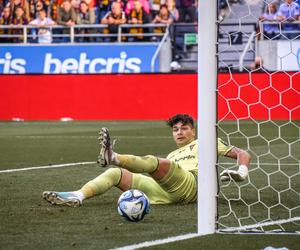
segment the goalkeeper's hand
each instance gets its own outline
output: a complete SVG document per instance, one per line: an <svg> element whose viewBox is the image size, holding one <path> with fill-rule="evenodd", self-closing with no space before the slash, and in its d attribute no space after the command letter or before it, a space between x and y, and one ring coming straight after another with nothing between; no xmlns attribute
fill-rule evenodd
<svg viewBox="0 0 300 250"><path fill-rule="evenodd" d="M220 178L222 182L226 182L231 180L231 179L237 182L240 182L245 180L248 175L248 167L244 165L241 165L237 171L235 170L229 170L227 169L221 172L220 174Z"/></svg>

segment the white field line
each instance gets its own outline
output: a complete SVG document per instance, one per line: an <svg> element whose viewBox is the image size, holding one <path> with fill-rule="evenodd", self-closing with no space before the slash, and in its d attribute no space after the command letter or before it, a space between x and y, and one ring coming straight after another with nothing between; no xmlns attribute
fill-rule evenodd
<svg viewBox="0 0 300 250"><path fill-rule="evenodd" d="M76 163L71 163L61 164L51 165L32 167L27 167L23 168L13 169L0 170L0 173L6 173L24 171L34 170L43 169L59 168L66 167L84 165L94 164L97 162L78 162ZM251 165L265 165L267 166L272 165L276 166L279 164L271 163L261 163L259 164L255 163L251 163ZM224 163L219 163L217 164L224 165L233 165L233 163L227 162L222 162ZM284 163L286 164L281 164L283 165L298 166L298 164L292 164Z"/></svg>
<svg viewBox="0 0 300 250"><path fill-rule="evenodd" d="M200 234L195 233L191 233L189 234L182 235L171 237L167 237L169 238L155 240L151 241L147 241L131 245L124 246L119 248L114 248L114 250L131 250L158 245L174 242L184 240L193 238L201 236Z"/></svg>
<svg viewBox="0 0 300 250"><path fill-rule="evenodd" d="M167 238L150 241L143 242L131 245L124 246L119 248L115 248L114 250L131 250L158 245L165 244L178 241L189 239L201 236L200 234L195 233L191 233L189 234L181 235ZM65 167L85 165L94 164L97 162L78 162L76 163L72 163L60 164L44 166L30 167L17 169L13 169L1 170L0 173L9 173L14 172L34 170L43 169L60 168ZM247 225L247 226L227 228L225 229L219 230L219 232L231 232L238 231L247 230L259 227L280 224L282 224L300 220L300 217L297 217L285 220L280 220L272 222L267 222L259 224Z"/></svg>
<svg viewBox="0 0 300 250"><path fill-rule="evenodd" d="M16 169L12 169L0 170L0 173L7 173L23 171L35 170L44 169L58 168L74 166L85 165L94 164L97 162L79 162L77 163L69 163L63 164L49 165L45 166L29 167Z"/></svg>
<svg viewBox="0 0 300 250"><path fill-rule="evenodd" d="M17 138L21 139L24 138L37 139L42 138L40 139L47 138L59 139L62 138L95 138L98 136L90 135L53 135L49 134L51 135L0 135L0 138ZM152 136L146 135L136 135L138 136L130 135L119 135L115 136L117 138L132 139L130 138L139 139L156 138L169 139L172 137L165 135L150 135ZM243 139L246 137L238 136L232 136L231 139ZM283 137L286 139L299 139L296 137L289 136L287 137Z"/></svg>
<svg viewBox="0 0 300 250"><path fill-rule="evenodd" d="M94 139L92 138L97 138L97 136L89 135L13 135L9 136L4 135L0 135L0 138L8 138L27 139L43 139L45 138L50 139L54 139L75 138L73 139L82 138L89 138ZM143 139L152 138L165 139L169 139L172 137L168 136L159 135L147 136L140 135L140 136L129 135L127 136L123 135L120 136L115 136L119 139Z"/></svg>
<svg viewBox="0 0 300 250"><path fill-rule="evenodd" d="M268 222L260 223L249 225L238 227L232 227L219 230L221 232L230 232L239 231L243 231L251 229L253 229L261 227L276 225L280 224L284 224L297 221L300 221L300 217L294 217L294 218L278 220L276 221L272 221Z"/></svg>

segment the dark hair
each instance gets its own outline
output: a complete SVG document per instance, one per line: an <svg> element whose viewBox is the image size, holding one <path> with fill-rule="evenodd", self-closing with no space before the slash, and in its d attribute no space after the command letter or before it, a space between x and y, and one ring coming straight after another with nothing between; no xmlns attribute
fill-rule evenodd
<svg viewBox="0 0 300 250"><path fill-rule="evenodd" d="M172 117L167 120L167 125L172 128L174 125L180 122L182 122L183 126L184 125L190 124L194 129L194 121L192 117L190 115L186 114L176 114L176 115Z"/></svg>
<svg viewBox="0 0 300 250"><path fill-rule="evenodd" d="M19 6L18 5L15 9L15 13L17 9L21 9L24 13L24 11L23 7Z"/></svg>
<svg viewBox="0 0 300 250"><path fill-rule="evenodd" d="M160 9L165 8L168 10L168 6L166 4L162 4L160 7Z"/></svg>
<svg viewBox="0 0 300 250"><path fill-rule="evenodd" d="M88 7L89 7L88 3L85 1L81 1L80 4L80 6L83 4L87 6Z"/></svg>

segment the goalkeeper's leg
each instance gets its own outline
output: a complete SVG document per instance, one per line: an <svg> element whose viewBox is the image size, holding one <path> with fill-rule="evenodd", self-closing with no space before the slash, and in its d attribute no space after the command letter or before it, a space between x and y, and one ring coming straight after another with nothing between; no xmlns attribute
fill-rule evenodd
<svg viewBox="0 0 300 250"><path fill-rule="evenodd" d="M100 152L98 158L98 162L100 166L105 167L109 165L113 165L121 167L126 169L134 173L148 173L156 180L160 180L170 172L171 163L168 159L158 158L152 155L148 155L143 157L131 155L122 154L118 154L113 151L113 144L111 141L109 132L107 128L102 128L99 135Z"/></svg>
<svg viewBox="0 0 300 250"><path fill-rule="evenodd" d="M126 173L122 173L122 169L118 168L111 168L106 171L94 179L85 184L80 190L69 192L65 192L47 191L43 192L43 198L50 203L54 205L63 205L77 207L81 205L84 200L90 198L94 196L103 194L110 189L115 186L119 188L124 191L129 189L132 184L132 173L126 171Z"/></svg>
<svg viewBox="0 0 300 250"><path fill-rule="evenodd" d="M123 155L113 152L109 134L107 129L103 128L100 133L99 142L100 140L100 152L98 162L102 167L112 164L126 169L130 171L124 171L118 168L112 168L108 170L83 186L80 190L71 192L65 192L45 191L43 194L43 198L52 204L73 206L77 206L81 205L83 200L94 196L102 194L109 190L111 187L116 186L124 191L132 187L132 173L148 173L156 180L160 180L168 174L170 170L171 162L166 159L159 159L151 155L142 157L131 155Z"/></svg>
<svg viewBox="0 0 300 250"><path fill-rule="evenodd" d="M143 185L137 185L133 187L142 188L147 194L154 193L149 191L154 189L158 190L151 200L151 202L160 203L189 202L194 202L197 197L197 190L196 177L190 172L183 169L177 164L167 159L159 158L150 155L142 157L131 155L118 154L113 151L108 130L104 127L100 133L99 141L100 143L100 152L98 161L102 167L109 165L117 165L134 173L149 173L153 180L148 182ZM143 178L142 182L146 182L145 178ZM136 180L135 184L139 182ZM141 176L137 174L135 176Z"/></svg>
<svg viewBox="0 0 300 250"><path fill-rule="evenodd" d="M120 190L124 191L128 190L132 188L141 190L147 195L150 200L151 204L167 204L173 202L173 198L152 178L139 174L132 173L125 169L115 168L111 168L106 171L94 179L85 184L81 189L77 191L65 192L47 191L43 192L43 198L51 204L54 205L62 205L76 207L80 206L84 200L104 193L113 187L118 187Z"/></svg>

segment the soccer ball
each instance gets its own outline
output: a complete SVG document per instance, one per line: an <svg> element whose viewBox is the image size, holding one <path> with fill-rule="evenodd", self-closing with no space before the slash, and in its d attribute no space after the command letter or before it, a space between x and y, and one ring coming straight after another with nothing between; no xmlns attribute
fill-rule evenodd
<svg viewBox="0 0 300 250"><path fill-rule="evenodd" d="M119 197L117 205L118 209L118 213L127 220L133 222L137 222L142 220L146 214L148 214L150 210L150 203L148 198L142 191L134 189L132 189L125 192Z"/></svg>

